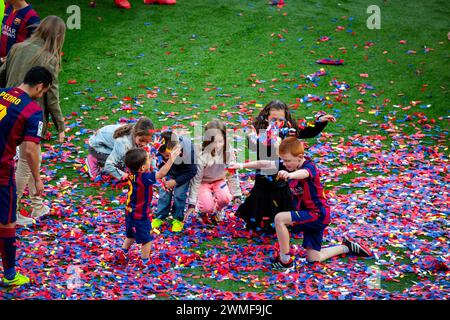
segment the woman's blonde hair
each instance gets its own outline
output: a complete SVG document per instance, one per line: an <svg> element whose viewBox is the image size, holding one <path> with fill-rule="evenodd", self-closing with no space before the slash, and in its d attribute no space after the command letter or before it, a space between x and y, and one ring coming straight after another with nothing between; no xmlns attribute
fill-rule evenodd
<svg viewBox="0 0 450 320"><path fill-rule="evenodd" d="M32 60L31 64L35 63L41 56L45 56L45 64L51 64L55 63L57 72L61 71L61 55L65 37L66 27L64 21L60 18L56 16L51 15L43 19L37 28L31 36L27 41L31 43L41 40L43 40L44 44L42 48L35 56Z"/></svg>

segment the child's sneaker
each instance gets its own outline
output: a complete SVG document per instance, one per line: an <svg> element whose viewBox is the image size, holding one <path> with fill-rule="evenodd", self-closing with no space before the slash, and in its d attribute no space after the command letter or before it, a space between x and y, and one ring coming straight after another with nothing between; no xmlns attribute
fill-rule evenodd
<svg viewBox="0 0 450 320"><path fill-rule="evenodd" d="M176 4L176 0L158 0L158 4L168 5L172 5Z"/></svg>
<svg viewBox="0 0 450 320"><path fill-rule="evenodd" d="M274 263L280 260L280 253L277 249L275 252L274 250L274 255L270 258L270 262L273 263ZM295 258L295 255L292 249L290 249L290 251L288 253L289 256L291 256L291 258Z"/></svg>
<svg viewBox="0 0 450 320"><path fill-rule="evenodd" d="M42 210L35 212L35 210L32 211L31 216L32 218L37 219L38 219L46 215L50 212L50 207L44 205Z"/></svg>
<svg viewBox="0 0 450 320"><path fill-rule="evenodd" d="M151 223L152 229L159 229L162 225L164 221L160 219L156 218L154 218Z"/></svg>
<svg viewBox="0 0 450 320"><path fill-rule="evenodd" d="M30 279L27 277L17 272L15 276L12 280L9 280L5 278L3 278L3 285L6 286L18 286L26 284L30 282Z"/></svg>
<svg viewBox="0 0 450 320"><path fill-rule="evenodd" d="M272 263L272 267L273 269L283 271L295 269L296 265L295 263L295 259L292 255L288 263L283 263L279 257L273 262Z"/></svg>
<svg viewBox="0 0 450 320"><path fill-rule="evenodd" d="M225 214L223 210L218 211L216 214L215 214L213 218L214 218L215 223L217 223L217 224L223 221L225 217Z"/></svg>
<svg viewBox="0 0 450 320"><path fill-rule="evenodd" d="M359 256L364 257L371 257L373 254L370 249L366 247L355 242L351 241L346 237L344 237L343 244L344 245L348 247L349 251L349 253Z"/></svg>
<svg viewBox="0 0 450 320"><path fill-rule="evenodd" d="M117 7L125 9L130 9L131 7L130 2L129 4L128 0L115 0L115 3Z"/></svg>
<svg viewBox="0 0 450 320"><path fill-rule="evenodd" d="M171 231L174 232L181 232L184 226L184 223L178 220L174 219L172 222L172 227Z"/></svg>
<svg viewBox="0 0 450 320"><path fill-rule="evenodd" d="M212 223L211 218L210 220L209 214L203 213L204 212L200 212L199 215L199 220L204 224L208 225Z"/></svg>
<svg viewBox="0 0 450 320"><path fill-rule="evenodd" d="M22 226L27 226L35 224L36 222L33 218L27 217L23 215L18 212L17 211L16 218L16 224Z"/></svg>

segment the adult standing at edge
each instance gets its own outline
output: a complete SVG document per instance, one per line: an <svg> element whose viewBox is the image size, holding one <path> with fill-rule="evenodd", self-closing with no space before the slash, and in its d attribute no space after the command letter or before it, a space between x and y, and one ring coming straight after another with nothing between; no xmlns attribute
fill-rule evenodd
<svg viewBox="0 0 450 320"><path fill-rule="evenodd" d="M62 143L65 137L64 128L64 121L60 106L58 75L61 68L61 53L64 42L66 27L64 21L60 18L56 16L48 16L42 22L30 38L24 42L14 45L8 55L6 61L0 69L0 87L13 87L19 85L22 81L27 71L34 66L42 66L49 70L53 77L53 82L47 93L42 97L36 100L44 112L44 121L42 137L46 137L47 125L50 116L58 132L58 141ZM35 222L34 218L38 218L50 212L50 208L44 204L42 197L36 196L35 183L29 166L26 160L23 148L21 145L20 150L19 160L16 172L17 194L19 202L27 185L29 186L32 210L31 218L23 216L19 212L17 215L17 223L21 225L28 225ZM43 157L39 151L39 164Z"/></svg>
<svg viewBox="0 0 450 320"><path fill-rule="evenodd" d="M0 253L4 271L3 285L10 286L22 285L29 282L29 278L16 272L16 221L17 197L14 176L14 157L16 153L16 148L19 144L23 148L23 153L33 176L35 195L43 193L44 186L39 174L39 162L40 149L39 145L41 140L43 127L43 115L42 108L33 100L42 97L52 84L52 74L44 67L33 67L26 74L21 85L12 88L0 89L0 210Z"/></svg>

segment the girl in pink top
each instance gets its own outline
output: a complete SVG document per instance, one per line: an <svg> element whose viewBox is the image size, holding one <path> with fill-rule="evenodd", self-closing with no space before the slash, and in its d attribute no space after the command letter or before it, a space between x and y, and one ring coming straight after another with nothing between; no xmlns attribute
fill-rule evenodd
<svg viewBox="0 0 450 320"><path fill-rule="evenodd" d="M202 150L198 159L198 167L197 174L191 181L188 203L189 205L186 217L190 215L197 207L204 222L210 222L211 216L217 222L221 221L224 217L223 210L226 207L234 200L240 202L240 198L242 194L237 174L227 175L228 171L226 169L226 165L235 161L235 157L227 142L225 125L220 120L214 119L205 126L205 130Z"/></svg>

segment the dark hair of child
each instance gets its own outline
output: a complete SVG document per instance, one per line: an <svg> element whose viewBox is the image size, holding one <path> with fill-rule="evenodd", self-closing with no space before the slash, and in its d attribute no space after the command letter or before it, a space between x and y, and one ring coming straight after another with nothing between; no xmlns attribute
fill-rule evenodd
<svg viewBox="0 0 450 320"><path fill-rule="evenodd" d="M206 124L205 128L204 129L205 134L205 138L202 145L202 151L204 151L207 147L209 145L214 142L215 138L215 136L219 131L222 135L224 140L223 157L224 162L227 163L230 157L228 145L226 133L226 128L222 121L221 121L217 119L213 119L213 120ZM212 152L212 156L217 156L215 155L215 151L213 148Z"/></svg>
<svg viewBox="0 0 450 320"><path fill-rule="evenodd" d="M295 129L298 134L299 131L297 121L293 118L290 111L288 106L283 102L279 100L273 100L266 105L260 112L256 119L255 119L253 124L254 128L258 131L262 129L266 129L269 124L269 120L268 120L271 110L282 110L285 112L285 116L287 123L289 123L291 127Z"/></svg>
<svg viewBox="0 0 450 320"><path fill-rule="evenodd" d="M148 155L147 151L141 148L135 148L128 150L125 156L125 160L124 160L126 167L132 171L133 172L138 172L141 167L146 163Z"/></svg>
<svg viewBox="0 0 450 320"><path fill-rule="evenodd" d="M134 124L129 124L122 126L115 130L113 137L114 139L133 133L134 136L152 136L154 131L154 125L152 121L148 118L146 117L142 117Z"/></svg>
<svg viewBox="0 0 450 320"><path fill-rule="evenodd" d="M161 137L163 138L163 142L161 146L158 151L161 152L161 153L166 151L167 150L172 150L179 142L178 137L174 132L170 131L166 131L161 133Z"/></svg>

